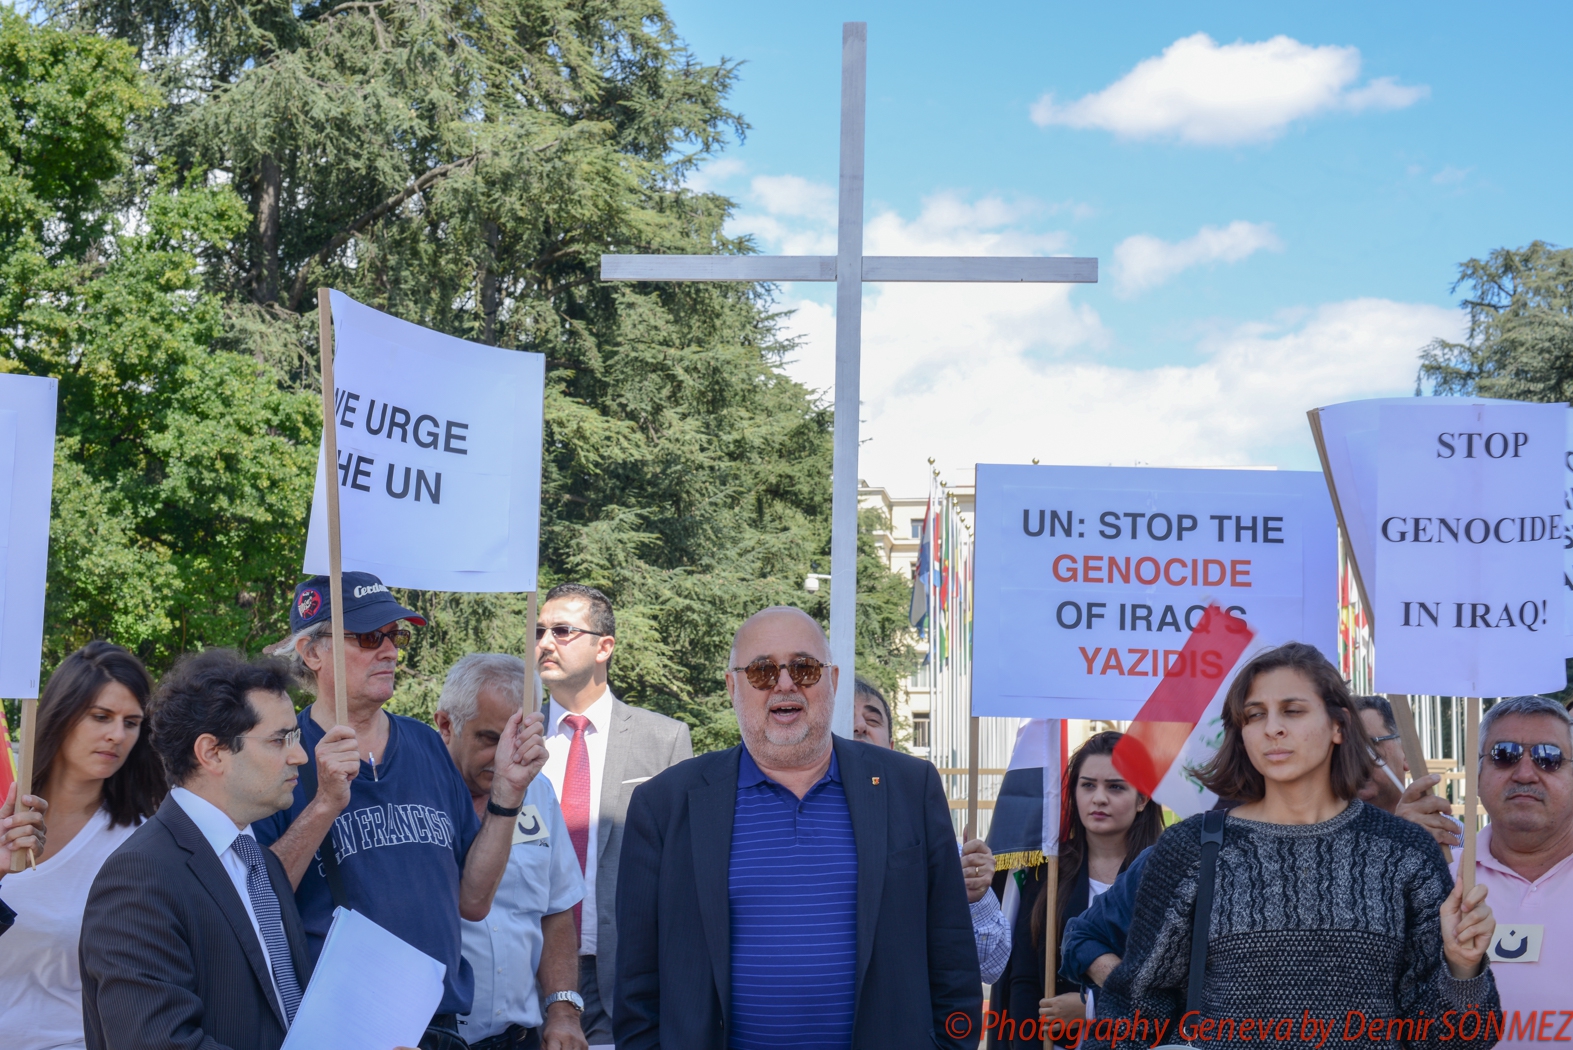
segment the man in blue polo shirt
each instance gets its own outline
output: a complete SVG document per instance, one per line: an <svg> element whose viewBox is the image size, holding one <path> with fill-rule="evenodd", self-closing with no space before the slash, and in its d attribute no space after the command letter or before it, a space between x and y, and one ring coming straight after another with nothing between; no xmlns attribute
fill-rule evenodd
<svg viewBox="0 0 1573 1050"><path fill-rule="evenodd" d="M320 951L336 904L351 907L445 964L444 993L420 1050L463 1050L456 1017L471 1011L475 977L461 953L461 920L485 919L508 862L515 824L527 787L546 761L541 715L516 713L507 722L497 748L490 795L481 817L439 734L424 723L382 710L393 694L398 653L412 638L403 621L424 627L425 618L399 604L375 575L349 571L343 574L346 687L349 725L336 725L328 578L316 576L298 585L291 613L292 637L271 648L293 657L303 680L314 687L318 699L298 716L308 760L289 809L251 826L260 842L273 848L291 879L313 960Z"/></svg>
<svg viewBox="0 0 1573 1050"><path fill-rule="evenodd" d="M819 624L798 609L777 607L754 615L738 631L725 677L744 741L741 746L700 756L666 770L634 791L625 825L622 870L617 899L619 941L613 1027L618 1049L729 1050L922 1046L975 1047L980 1033L981 982L963 880L947 806L935 766L861 741L833 738L830 729L837 675Z"/></svg>

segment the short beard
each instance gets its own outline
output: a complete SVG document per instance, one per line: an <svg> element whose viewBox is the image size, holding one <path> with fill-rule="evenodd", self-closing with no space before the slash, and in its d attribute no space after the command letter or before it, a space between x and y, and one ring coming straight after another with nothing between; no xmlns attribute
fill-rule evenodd
<svg viewBox="0 0 1573 1050"><path fill-rule="evenodd" d="M822 720L813 713L821 709L816 705L804 708L806 717L802 727L777 727L771 724L767 709L763 723L750 728L740 717L739 722L743 738L751 756L766 766L776 769L795 769L807 767L822 755L829 732L829 718L827 714ZM783 738L772 739L778 732Z"/></svg>

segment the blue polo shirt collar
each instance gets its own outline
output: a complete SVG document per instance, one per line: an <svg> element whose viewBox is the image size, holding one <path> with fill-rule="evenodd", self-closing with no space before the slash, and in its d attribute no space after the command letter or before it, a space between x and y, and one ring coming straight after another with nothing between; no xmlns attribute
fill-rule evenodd
<svg viewBox="0 0 1573 1050"><path fill-rule="evenodd" d="M766 783L779 786L760 769L744 744L741 748L738 781L739 788L751 787ZM829 767L823 777L813 786L817 787L827 782L842 783L839 771L838 759L833 747Z"/></svg>

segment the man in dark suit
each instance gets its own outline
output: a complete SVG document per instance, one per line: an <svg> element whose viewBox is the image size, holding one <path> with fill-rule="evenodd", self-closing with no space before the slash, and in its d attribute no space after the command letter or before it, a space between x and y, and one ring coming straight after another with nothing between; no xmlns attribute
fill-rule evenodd
<svg viewBox="0 0 1573 1050"><path fill-rule="evenodd" d="M947 807L936 769L929 763L867 744L833 737L830 730L837 676L822 629L801 610L773 607L751 617L736 635L726 678L744 745L700 756L661 773L634 791L625 828L617 902L618 946L614 1025L618 1050L725 1048L751 1050L808 1046L831 1048L975 1047L980 1031L981 982L960 863Z"/></svg>
<svg viewBox="0 0 1573 1050"><path fill-rule="evenodd" d="M258 845L248 825L290 805L299 767L306 762L282 661L247 662L228 650L209 650L181 664L164 680L153 716L153 741L174 787L159 811L108 858L94 881L83 916L80 952L86 1045L91 1050L278 1050L311 974L306 942L287 875L272 851Z"/></svg>

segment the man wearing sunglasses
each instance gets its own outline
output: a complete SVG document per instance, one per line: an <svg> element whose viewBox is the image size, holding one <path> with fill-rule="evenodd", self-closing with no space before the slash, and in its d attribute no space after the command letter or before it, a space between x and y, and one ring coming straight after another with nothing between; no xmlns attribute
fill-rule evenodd
<svg viewBox="0 0 1573 1050"><path fill-rule="evenodd" d="M515 823L527 788L546 758L539 715L515 714L506 722L496 752L490 796L480 815L438 732L419 720L387 713L383 706L392 698L399 650L410 642L409 624L425 626L425 618L398 603L383 583L368 572L343 573L346 689L349 725L336 727L328 579L318 575L297 586L291 614L292 636L272 648L293 657L299 676L318 696L297 718L308 758L289 809L253 825L258 839L280 858L292 884L313 960L320 951L336 906L351 907L445 965L443 996L420 1047L424 1050L463 1050L456 1017L471 1013L475 976L461 952L461 920L485 919L508 862Z"/></svg>
<svg viewBox="0 0 1573 1050"><path fill-rule="evenodd" d="M1573 721L1561 704L1537 695L1500 700L1485 713L1481 723L1478 792L1491 821L1478 834L1476 880L1486 886L1497 925L1488 949L1506 1020L1499 1048L1518 1050L1573 1038L1573 1002L1568 975L1573 974L1573 760Z"/></svg>
<svg viewBox="0 0 1573 1050"><path fill-rule="evenodd" d="M980 1035L981 983L961 868L946 800L934 765L870 744L831 736L837 674L822 628L802 610L777 606L752 616L735 635L725 678L744 743L670 768L635 791L629 808L617 901L619 940L614 1028L618 1050L787 1050L791 1048L909 1047L974 1048Z"/></svg>
<svg viewBox="0 0 1573 1050"><path fill-rule="evenodd" d="M611 1013L617 950L615 911L623 828L631 795L637 786L671 766L692 757L689 729L681 722L625 703L612 694L608 681L609 664L616 646L616 621L611 603L601 591L581 584L567 582L549 590L539 612L536 652L538 674L551 699L544 709L548 758L543 772L556 790L585 885L584 899L573 911L578 934L579 993L582 997L582 1027L590 1045L613 1043Z"/></svg>

